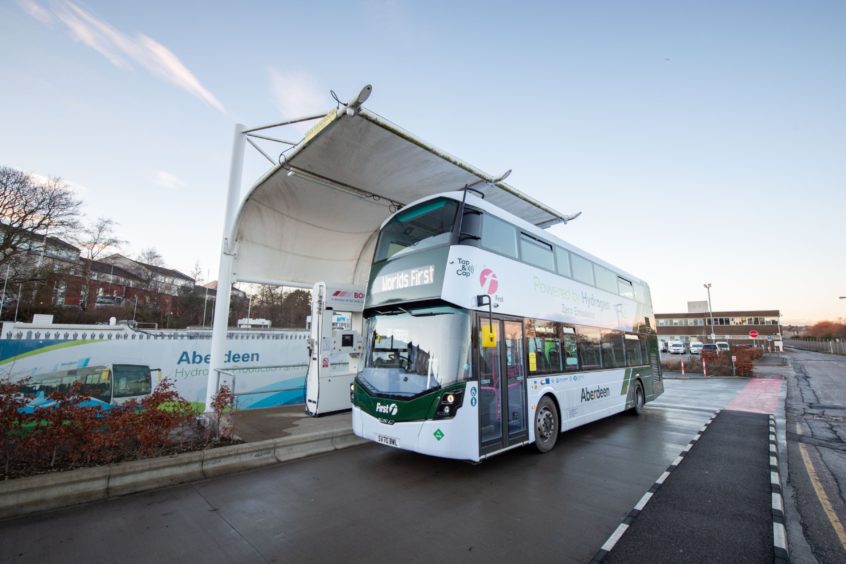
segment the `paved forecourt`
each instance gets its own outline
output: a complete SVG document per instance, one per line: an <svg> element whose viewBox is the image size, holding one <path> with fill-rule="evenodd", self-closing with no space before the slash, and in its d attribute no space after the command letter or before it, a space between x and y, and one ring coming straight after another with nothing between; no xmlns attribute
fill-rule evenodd
<svg viewBox="0 0 846 564"><path fill-rule="evenodd" d="M424 456L372 444L246 472L0 523L0 561L41 563L74 561L177 562L202 560L208 562L315 561L371 562L376 561L431 562L446 558L475 562L534 560L540 562L589 562L631 509L717 410L725 407L749 381L739 380L666 381L666 393L640 417L623 414L562 434L554 451L542 456L523 448L476 465Z"/></svg>

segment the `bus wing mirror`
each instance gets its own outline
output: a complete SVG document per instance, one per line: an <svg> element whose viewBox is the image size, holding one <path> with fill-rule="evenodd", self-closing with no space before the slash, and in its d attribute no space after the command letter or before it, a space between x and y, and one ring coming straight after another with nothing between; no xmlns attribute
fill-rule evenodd
<svg viewBox="0 0 846 564"><path fill-rule="evenodd" d="M481 344L482 348L495 348L497 345L496 335L495 334L492 327L483 325L481 328L482 332Z"/></svg>

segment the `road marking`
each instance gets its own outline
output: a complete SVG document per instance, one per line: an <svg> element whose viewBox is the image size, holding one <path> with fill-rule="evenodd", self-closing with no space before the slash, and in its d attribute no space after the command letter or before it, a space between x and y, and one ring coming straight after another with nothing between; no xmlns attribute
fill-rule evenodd
<svg viewBox="0 0 846 564"><path fill-rule="evenodd" d="M644 494L644 495L638 503L634 508L635 509L639 511L642 511L645 506L651 498L653 494L648 492Z"/></svg>
<svg viewBox="0 0 846 564"><path fill-rule="evenodd" d="M668 410L689 411L698 411L712 413L715 409L699 406L679 404L671 404L656 402L654 401L647 404L648 407L654 409Z"/></svg>
<svg viewBox="0 0 846 564"><path fill-rule="evenodd" d="M846 531L836 514L831 503L820 482L815 469L812 464L804 443L798 443L802 459L818 499L832 526L841 543L842 547L846 550Z"/></svg>
<svg viewBox="0 0 846 564"><path fill-rule="evenodd" d="M781 548L786 549L786 533L783 524L779 523L774 523L773 534L773 541L775 546Z"/></svg>
<svg viewBox="0 0 846 564"><path fill-rule="evenodd" d="M601 548L602 549L610 552L628 528L628 525L624 524L620 524L616 530Z"/></svg>

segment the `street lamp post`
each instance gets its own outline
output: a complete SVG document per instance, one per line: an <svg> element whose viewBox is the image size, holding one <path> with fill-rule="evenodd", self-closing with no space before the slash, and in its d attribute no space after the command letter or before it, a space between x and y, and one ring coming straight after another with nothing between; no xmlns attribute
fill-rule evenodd
<svg viewBox="0 0 846 564"><path fill-rule="evenodd" d="M711 283L705 283L704 286L706 288L708 297L708 305L711 331L710 336L711 342L715 342L714 321L711 304L711 300L710 293Z"/></svg>

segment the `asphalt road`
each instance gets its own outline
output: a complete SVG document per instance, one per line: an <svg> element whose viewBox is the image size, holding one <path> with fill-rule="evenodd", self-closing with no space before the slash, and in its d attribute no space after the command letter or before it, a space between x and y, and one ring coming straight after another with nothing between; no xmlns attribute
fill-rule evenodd
<svg viewBox="0 0 846 564"><path fill-rule="evenodd" d="M623 414L565 433L553 451L543 456L522 448L477 465L427 457L373 444L277 466L0 523L0 562L17 562L293 562L422 562L455 561L478 562L588 562L625 516L703 425L714 409L724 407L747 382L743 380L706 380L666 381L666 392L639 417Z"/></svg>
<svg viewBox="0 0 846 564"><path fill-rule="evenodd" d="M796 376L788 380L787 404L788 486L786 493L798 512L789 528L793 562L846 562L846 471L846 374L846 357L803 351L792 351L788 356Z"/></svg>

